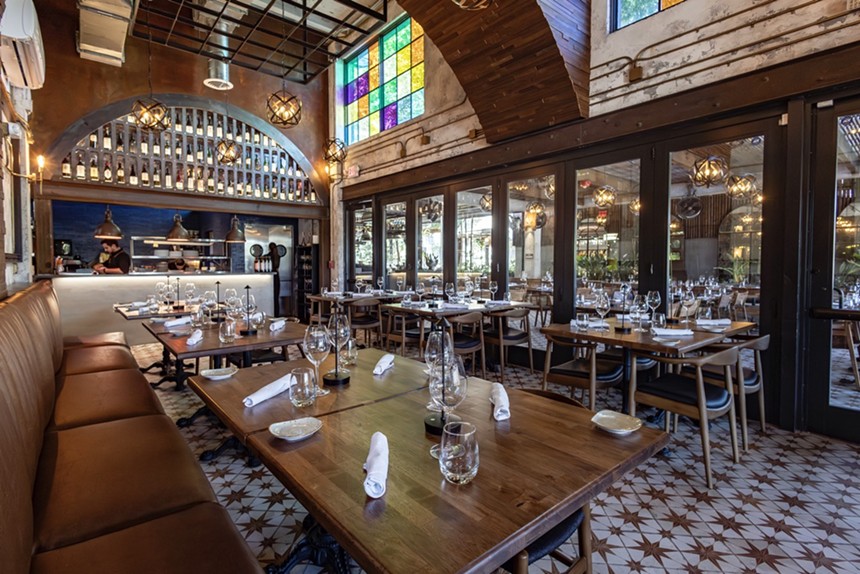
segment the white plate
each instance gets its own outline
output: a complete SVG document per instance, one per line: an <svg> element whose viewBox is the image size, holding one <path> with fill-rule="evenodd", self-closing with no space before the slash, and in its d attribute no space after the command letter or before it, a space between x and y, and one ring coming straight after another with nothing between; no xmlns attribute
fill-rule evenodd
<svg viewBox="0 0 860 574"><path fill-rule="evenodd" d="M268 427L271 434L278 438L291 442L299 441L308 438L318 431L322 426L322 420L312 417L307 417L293 420L274 423Z"/></svg>
<svg viewBox="0 0 860 574"><path fill-rule="evenodd" d="M601 429L613 434L622 435L627 435L641 428L642 424L640 419L625 414L610 410L602 410L593 416L592 421Z"/></svg>
<svg viewBox="0 0 860 574"><path fill-rule="evenodd" d="M238 372L238 368L233 365L232 366L218 369L206 369L200 371L200 375L210 380L215 381L223 380L231 377Z"/></svg>
<svg viewBox="0 0 860 574"><path fill-rule="evenodd" d="M654 341L662 343L665 345L675 345L680 343L681 341L680 340L663 337L655 336L653 338Z"/></svg>
<svg viewBox="0 0 860 574"><path fill-rule="evenodd" d="M721 326L701 326L700 329L708 332L719 333L723 333L728 330L729 327Z"/></svg>

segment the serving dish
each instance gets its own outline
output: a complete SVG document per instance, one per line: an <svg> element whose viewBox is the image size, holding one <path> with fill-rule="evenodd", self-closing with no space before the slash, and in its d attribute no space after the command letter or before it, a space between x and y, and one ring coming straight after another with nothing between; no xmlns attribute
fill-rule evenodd
<svg viewBox="0 0 860 574"><path fill-rule="evenodd" d="M294 442L306 439L319 431L322 426L322 421L314 417L305 417L298 419L273 423L269 426L269 430L272 435L280 439L290 442Z"/></svg>
<svg viewBox="0 0 860 574"><path fill-rule="evenodd" d="M638 418L634 417L618 412L610 410L602 410L594 415L591 420L600 429L610 433L623 436L636 431L642 426L642 421Z"/></svg>
<svg viewBox="0 0 860 574"><path fill-rule="evenodd" d="M200 375L212 381L220 381L232 377L239 370L234 364L228 367L216 369L205 369L200 371Z"/></svg>

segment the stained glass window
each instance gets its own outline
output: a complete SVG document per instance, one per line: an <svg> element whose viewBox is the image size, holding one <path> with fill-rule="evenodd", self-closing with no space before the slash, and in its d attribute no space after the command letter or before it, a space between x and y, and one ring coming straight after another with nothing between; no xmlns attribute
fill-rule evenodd
<svg viewBox="0 0 860 574"><path fill-rule="evenodd" d="M613 29L619 29L673 6L679 4L685 0L615 0L614 5L614 14Z"/></svg>
<svg viewBox="0 0 860 574"><path fill-rule="evenodd" d="M420 25L411 18L407 18L345 62L344 108L345 138L347 144L355 143L424 114L425 73L424 68L424 32Z"/></svg>

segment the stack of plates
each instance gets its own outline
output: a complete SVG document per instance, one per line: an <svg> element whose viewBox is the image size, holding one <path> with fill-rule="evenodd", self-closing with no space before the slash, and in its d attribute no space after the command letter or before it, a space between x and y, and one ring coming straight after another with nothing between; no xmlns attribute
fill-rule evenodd
<svg viewBox="0 0 860 574"><path fill-rule="evenodd" d="M195 249L190 249L186 250L182 250L182 256L185 257L198 257L199 255L199 251Z"/></svg>
<svg viewBox="0 0 860 574"><path fill-rule="evenodd" d="M168 249L154 249L153 254L157 257L168 257L169 251Z"/></svg>

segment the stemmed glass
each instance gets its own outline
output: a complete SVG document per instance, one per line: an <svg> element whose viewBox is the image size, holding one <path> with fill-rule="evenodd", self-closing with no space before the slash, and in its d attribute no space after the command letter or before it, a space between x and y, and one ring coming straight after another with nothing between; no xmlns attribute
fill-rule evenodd
<svg viewBox="0 0 860 574"><path fill-rule="evenodd" d="M396 281L397 289L398 291L402 291L403 285L403 279L399 278Z"/></svg>
<svg viewBox="0 0 860 574"><path fill-rule="evenodd" d="M248 294L247 296L242 298L241 304L242 306L242 310L246 316L246 322L247 328L251 328L252 317L255 313L257 311L257 307L255 297L253 294Z"/></svg>
<svg viewBox="0 0 860 574"><path fill-rule="evenodd" d="M234 288L226 288L223 295L225 303L226 302L228 301L232 298L234 298L238 296L238 291Z"/></svg>
<svg viewBox="0 0 860 574"><path fill-rule="evenodd" d="M459 419L454 417L453 411L466 398L468 389L468 379L461 357L453 357L453 360L443 363L437 368L432 369L428 382L429 391L433 403L441 409L443 425L448 422ZM430 455L438 459L441 446L437 444L430 448Z"/></svg>
<svg viewBox="0 0 860 574"><path fill-rule="evenodd" d="M356 290L358 293L362 293L364 288L364 283L363 279L359 278L357 278L355 282L355 286Z"/></svg>
<svg viewBox="0 0 860 574"><path fill-rule="evenodd" d="M185 298L186 304L192 304L195 300L197 294L197 290L195 284L191 282L186 283L184 288Z"/></svg>
<svg viewBox="0 0 860 574"><path fill-rule="evenodd" d="M158 298L159 304L163 304L165 300L165 297L167 286L165 282L160 281L155 284L155 291Z"/></svg>
<svg viewBox="0 0 860 574"><path fill-rule="evenodd" d="M647 304L651 311L652 317L652 321L657 308L659 307L662 301L661 296L659 291L654 290L648 292L646 299Z"/></svg>
<svg viewBox="0 0 860 574"><path fill-rule="evenodd" d="M494 300L495 298L495 294L497 293L498 289L498 282L496 281L490 281L489 284L489 290L491 293L491 299Z"/></svg>
<svg viewBox="0 0 860 574"><path fill-rule="evenodd" d="M423 282L419 282L416 287L416 294L420 297L418 298L423 298L426 288L424 283Z"/></svg>
<svg viewBox="0 0 860 574"><path fill-rule="evenodd" d="M445 292L448 297L449 301L453 299L456 293L455 289L454 284L453 282L447 282L445 285Z"/></svg>
<svg viewBox="0 0 860 574"><path fill-rule="evenodd" d="M332 277L331 282L331 291L336 292L338 292L339 285L339 281L337 277Z"/></svg>
<svg viewBox="0 0 860 574"><path fill-rule="evenodd" d="M336 354L335 361L335 367L334 371L337 375L339 371L339 359L341 351L343 347L351 337L351 327L347 316L339 309L331 315L328 324L328 330L330 341L334 346ZM343 369L348 374L348 370Z"/></svg>
<svg viewBox="0 0 860 574"><path fill-rule="evenodd" d="M384 280L382 276L378 276L376 282L379 290L383 290Z"/></svg>
<svg viewBox="0 0 860 574"><path fill-rule="evenodd" d="M454 355L453 350L453 346L450 334L442 330L434 330L429 333L425 347L424 358L428 366L431 371L438 368L443 364L450 363Z"/></svg>
<svg viewBox="0 0 860 574"><path fill-rule="evenodd" d="M322 386L322 382L319 376L319 365L326 359L330 352L331 345L328 332L325 326L318 325L310 325L306 330L303 341L303 347L306 358L314 365L315 374L315 378L318 384L317 395L321 396L329 394L330 391Z"/></svg>
<svg viewBox="0 0 860 574"><path fill-rule="evenodd" d="M639 294L634 297L631 307L631 320L635 319L638 326L634 330L637 332L646 332L647 330L642 328L642 324L641 323L643 316L647 317L648 305L646 301L646 296Z"/></svg>
<svg viewBox="0 0 860 574"><path fill-rule="evenodd" d="M474 282L470 279L467 279L464 283L464 293L467 300L471 300L472 294L475 288Z"/></svg>
<svg viewBox="0 0 860 574"><path fill-rule="evenodd" d="M216 300L216 295L215 291L208 290L203 293L201 302L201 306L205 309L208 318L207 323L212 323L212 314L217 307Z"/></svg>
<svg viewBox="0 0 860 574"><path fill-rule="evenodd" d="M608 329L608 325L605 321L605 317L609 312L611 308L611 301L606 293L602 292L598 294L595 304L595 309L601 319L600 329Z"/></svg>
<svg viewBox="0 0 860 574"><path fill-rule="evenodd" d="M684 317L684 322L685 326L689 326L689 321L690 309L695 305L696 301L695 294L693 290L687 290L682 296L680 304L682 309L682 313Z"/></svg>

